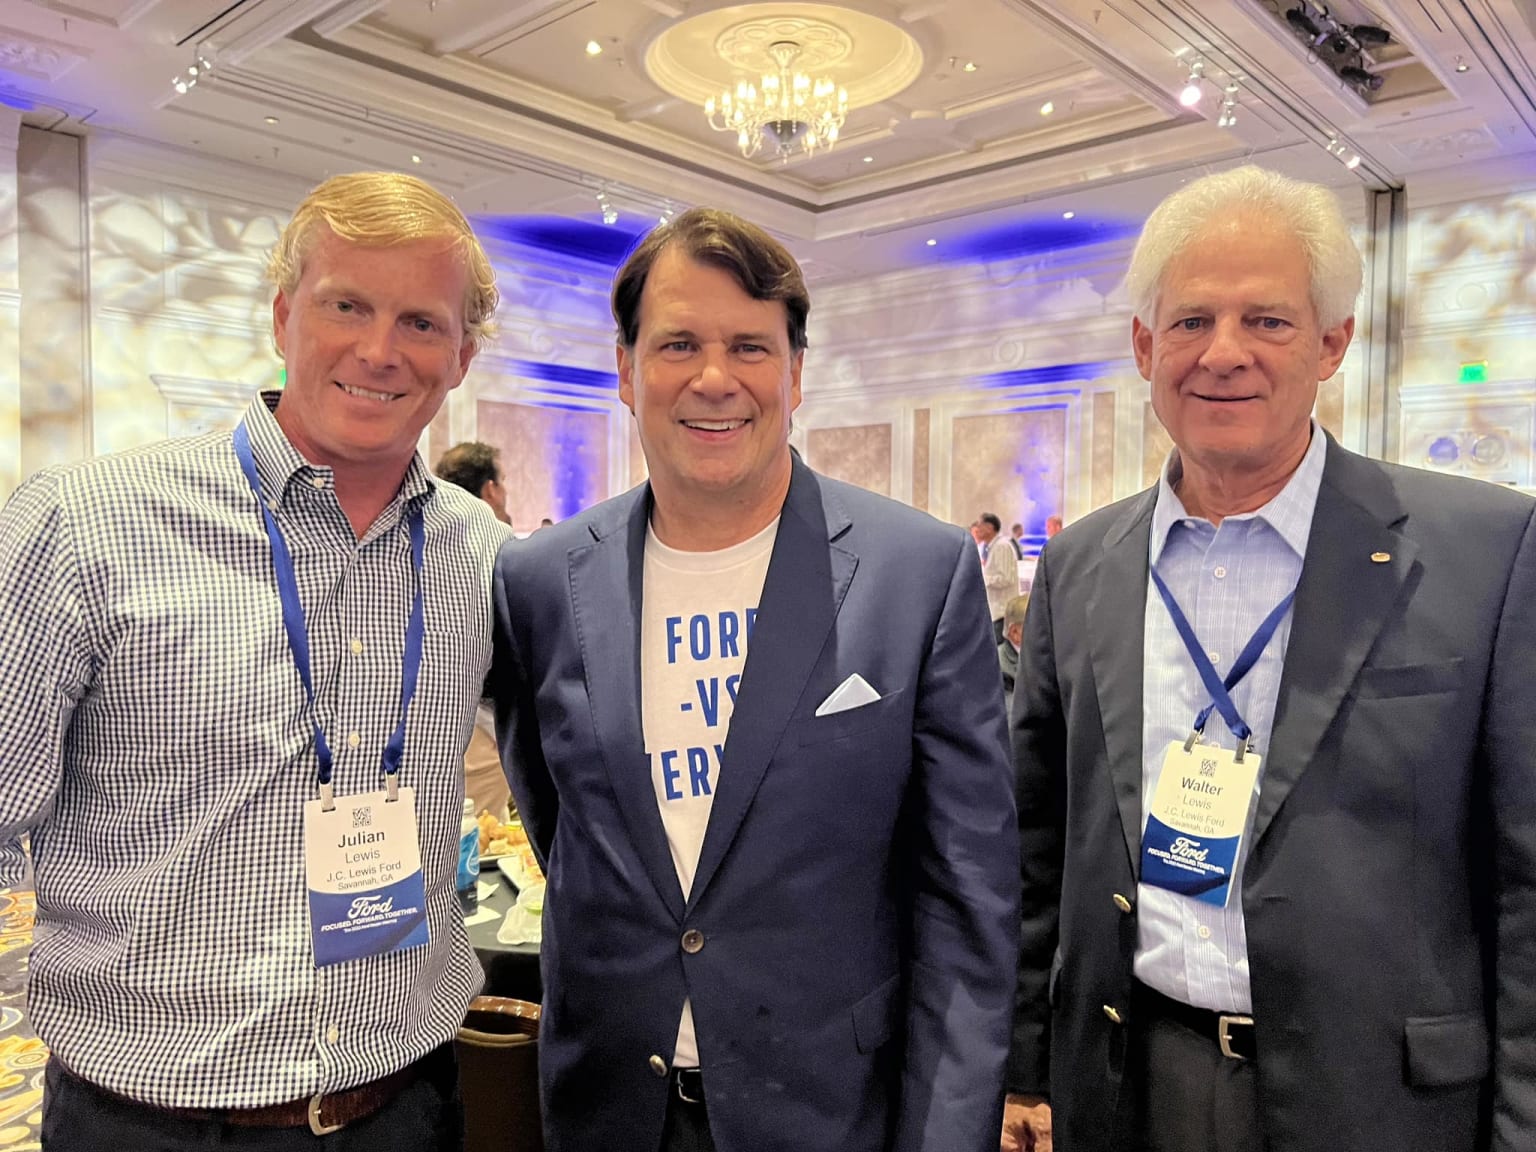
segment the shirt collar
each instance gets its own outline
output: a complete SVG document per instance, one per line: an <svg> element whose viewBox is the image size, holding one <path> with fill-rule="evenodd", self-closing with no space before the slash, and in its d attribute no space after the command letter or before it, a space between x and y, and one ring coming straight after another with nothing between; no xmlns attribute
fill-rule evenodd
<svg viewBox="0 0 1536 1152"><path fill-rule="evenodd" d="M260 480L269 494L281 496L295 477L331 474L329 466L311 464L288 439L274 415L282 394L279 390L264 390L248 406L244 418L250 435L252 451ZM440 482L426 467L417 452L413 454L398 494L406 503L433 493Z"/></svg>
<svg viewBox="0 0 1536 1152"><path fill-rule="evenodd" d="M1255 511L1226 518L1233 520L1256 519L1267 523L1299 557L1304 558L1326 458L1326 437L1314 419L1311 424L1311 440L1302 461L1281 490L1267 503ZM1150 535L1150 563L1157 564L1173 529L1190 517L1174 488L1183 471L1176 446L1171 452L1160 476Z"/></svg>

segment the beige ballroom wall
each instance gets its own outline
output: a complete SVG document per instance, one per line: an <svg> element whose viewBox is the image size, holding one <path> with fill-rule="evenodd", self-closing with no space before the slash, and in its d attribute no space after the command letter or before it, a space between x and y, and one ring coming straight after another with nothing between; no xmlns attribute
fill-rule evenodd
<svg viewBox="0 0 1536 1152"><path fill-rule="evenodd" d="M306 185L285 177L109 136L91 137L80 160L73 141L22 140L19 117L0 107L0 499L35 467L231 424L258 388L278 385L281 365L270 344L270 289L261 279L266 255ZM1129 251L1125 241L990 265L935 265L849 283L814 283L811 338L794 440L814 464L962 525L986 507L1038 536L1052 511L1071 519L1146 485L1164 459L1168 439L1148 414L1147 391L1128 356L1129 313L1118 287ZM1473 200L1448 180L1435 195L1410 192L1401 390L1388 398L1393 426L1386 453L1405 462L1530 487L1536 419L1536 188L1490 188ZM482 353L422 440L429 459L460 439L488 438L503 450L519 519L565 515L643 480L645 467L633 419L617 399L606 267L581 267L493 241L505 299L499 338ZM1371 426L1360 347L1318 395L1317 418L1348 446L1364 449ZM78 322L72 339L22 325L23 314ZM1487 360L1487 384L1459 384L1461 363Z"/></svg>

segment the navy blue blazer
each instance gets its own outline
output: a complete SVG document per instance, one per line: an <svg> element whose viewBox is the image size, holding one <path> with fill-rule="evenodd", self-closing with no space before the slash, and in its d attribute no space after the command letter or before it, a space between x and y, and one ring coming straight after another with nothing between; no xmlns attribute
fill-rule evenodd
<svg viewBox="0 0 1536 1152"><path fill-rule="evenodd" d="M658 1148L661 1139L670 1064L684 997L691 997L713 1135L720 1152L994 1152L998 1142L1018 943L1017 833L1001 686L975 547L964 532L890 500L817 475L797 459L766 577L690 900L684 901L666 841L642 738L640 688L643 552L651 500L648 484L501 550L494 584L497 654L492 678L503 764L549 881L544 917L541 1077L549 1152ZM882 694L879 702L817 718L815 708L854 672ZM702 947L685 952L681 937L701 932Z"/></svg>
<svg viewBox="0 0 1536 1152"><path fill-rule="evenodd" d="M1510 1152L1536 1147L1536 639L1536 502L1492 485L1383 463L1343 450L1331 437L1302 570L1242 883L1264 1133L1271 1152L1385 1152L1388 1148ZM1131 1012L1142 819L1144 623L1154 488L1086 516L1046 544L1035 575L1012 710L1022 845L1023 909L1019 997L1009 1088L1052 1095L1055 1144L1072 1152L1112 1152Z"/></svg>

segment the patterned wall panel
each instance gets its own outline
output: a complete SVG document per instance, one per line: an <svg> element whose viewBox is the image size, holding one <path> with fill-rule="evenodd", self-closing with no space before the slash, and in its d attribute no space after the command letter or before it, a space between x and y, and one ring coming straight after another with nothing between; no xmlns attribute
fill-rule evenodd
<svg viewBox="0 0 1536 1152"><path fill-rule="evenodd" d="M522 532L534 530L544 516L559 521L597 503L608 496L608 416L603 412L481 400L477 406L478 438L499 448L506 481L508 510L514 530Z"/></svg>
<svg viewBox="0 0 1536 1152"><path fill-rule="evenodd" d="M967 524L983 511L995 512L1006 530L1014 522L1022 523L1027 535L1043 534L1046 517L1064 512L1067 407L1062 403L1017 411L958 417L952 423L950 514L954 522Z"/></svg>
<svg viewBox="0 0 1536 1152"><path fill-rule="evenodd" d="M648 471L638 430L638 423L626 409L621 418L626 422L629 443L628 480L631 488L648 478Z"/></svg>
<svg viewBox="0 0 1536 1152"><path fill-rule="evenodd" d="M845 427L807 429L806 460L811 467L825 475L851 483L886 496L891 493L892 429L888 423Z"/></svg>
<svg viewBox="0 0 1536 1152"><path fill-rule="evenodd" d="M1150 400L1145 400L1143 408L1142 435L1142 461L1141 488L1149 487L1157 483L1163 465L1173 447L1173 441L1159 421Z"/></svg>
<svg viewBox="0 0 1536 1152"><path fill-rule="evenodd" d="M1101 507L1113 501L1115 493L1115 461L1117 430L1115 424L1117 393L1110 391L1094 393L1092 400L1092 428L1090 488L1090 500L1093 508Z"/></svg>
<svg viewBox="0 0 1536 1152"><path fill-rule="evenodd" d="M1319 424L1341 442L1345 442L1344 429L1344 418L1346 389L1345 384L1345 374L1341 371L1328 380L1320 383L1314 410L1315 416Z"/></svg>
<svg viewBox="0 0 1536 1152"><path fill-rule="evenodd" d="M923 408L913 411L912 505L918 509L926 512L929 508L930 490L931 414L929 409Z"/></svg>

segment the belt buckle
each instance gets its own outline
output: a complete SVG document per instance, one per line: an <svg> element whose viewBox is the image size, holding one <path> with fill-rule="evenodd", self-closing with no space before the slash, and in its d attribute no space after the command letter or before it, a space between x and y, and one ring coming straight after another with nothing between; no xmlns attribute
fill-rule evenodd
<svg viewBox="0 0 1536 1152"><path fill-rule="evenodd" d="M309 1128L315 1136L322 1137L337 1132L343 1128L345 1124L324 1124L321 1120L321 1105L324 1094L318 1093L310 1098L307 1112Z"/></svg>
<svg viewBox="0 0 1536 1152"><path fill-rule="evenodd" d="M1218 1030L1218 1037L1220 1050L1223 1056L1230 1059L1246 1060L1247 1057L1233 1050L1231 1046L1231 1037L1230 1028L1234 1025L1251 1027L1255 1024L1253 1018L1248 1016L1223 1014L1219 1017Z"/></svg>
<svg viewBox="0 0 1536 1152"><path fill-rule="evenodd" d="M696 1098L688 1095L684 1088L684 1077L680 1074L675 1077L675 1084L678 1097L684 1102L697 1105L703 1103L703 1097Z"/></svg>

